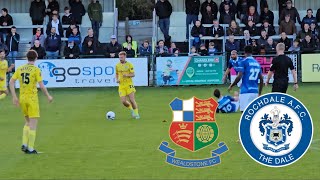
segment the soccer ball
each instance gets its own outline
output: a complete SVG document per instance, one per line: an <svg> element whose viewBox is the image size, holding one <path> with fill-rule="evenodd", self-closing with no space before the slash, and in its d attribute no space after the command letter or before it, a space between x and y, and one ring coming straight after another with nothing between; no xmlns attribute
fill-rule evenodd
<svg viewBox="0 0 320 180"><path fill-rule="evenodd" d="M109 120L115 120L115 113L111 111L109 111L108 113L107 111L106 118Z"/></svg>

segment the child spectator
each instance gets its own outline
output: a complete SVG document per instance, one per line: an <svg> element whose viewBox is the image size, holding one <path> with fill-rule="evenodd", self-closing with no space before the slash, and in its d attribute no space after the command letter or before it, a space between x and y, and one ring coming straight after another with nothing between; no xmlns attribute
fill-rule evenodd
<svg viewBox="0 0 320 180"><path fill-rule="evenodd" d="M288 51L293 52L299 52L300 51L300 47L299 43L300 45L300 41L301 40L297 39L295 40L294 40L293 44L288 50Z"/></svg>
<svg viewBox="0 0 320 180"><path fill-rule="evenodd" d="M71 13L70 14L70 10L69 7L65 7L64 10L64 14L62 18L62 24L65 25L71 25L74 20L73 21L73 17Z"/></svg>
<svg viewBox="0 0 320 180"><path fill-rule="evenodd" d="M136 56L138 48L138 44L137 41L134 41L131 35L126 35L126 42L122 44L122 45L124 49L127 48L128 44L131 44L131 49L133 49L135 53L134 53Z"/></svg>
<svg viewBox="0 0 320 180"><path fill-rule="evenodd" d="M171 42L169 50L168 49L169 54L173 54L175 52L173 50L177 48L175 43L173 42Z"/></svg>
<svg viewBox="0 0 320 180"><path fill-rule="evenodd" d="M132 45L129 43L128 43L126 48L124 48L124 50L127 54L127 57L130 58L134 58L136 54L135 55L135 51L136 50L132 49Z"/></svg>
<svg viewBox="0 0 320 180"><path fill-rule="evenodd" d="M168 48L164 45L164 41L163 40L159 40L158 45L157 47L156 45L156 54L159 56L166 56L168 53Z"/></svg>
<svg viewBox="0 0 320 180"><path fill-rule="evenodd" d="M149 41L147 40L145 40L141 46L139 48L139 52L140 56L150 56L152 53L152 48L149 44Z"/></svg>
<svg viewBox="0 0 320 180"><path fill-rule="evenodd" d="M215 56L218 51L215 47L215 46L214 42L210 42L209 44L208 53L209 56Z"/></svg>
<svg viewBox="0 0 320 180"><path fill-rule="evenodd" d="M199 52L197 52L201 55L199 56L208 56L208 51L205 45L203 43L200 47Z"/></svg>
<svg viewBox="0 0 320 180"><path fill-rule="evenodd" d="M197 52L195 45L194 47L193 45L190 49L189 57L190 56L200 56Z"/></svg>

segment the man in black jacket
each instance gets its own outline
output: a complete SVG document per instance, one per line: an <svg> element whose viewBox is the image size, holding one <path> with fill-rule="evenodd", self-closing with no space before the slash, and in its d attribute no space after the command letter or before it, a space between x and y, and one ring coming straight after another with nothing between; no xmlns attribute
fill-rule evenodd
<svg viewBox="0 0 320 180"><path fill-rule="evenodd" d="M85 15L86 11L84 7L84 6L80 0L69 0L69 4L71 8L71 10L72 16L73 16L76 23L76 24L81 25L82 23L82 17Z"/></svg>
<svg viewBox="0 0 320 180"><path fill-rule="evenodd" d="M260 23L261 23L266 20L272 25L274 26L274 14L273 12L269 10L268 6L266 6L265 8L264 6L262 13L261 11L260 19Z"/></svg>
<svg viewBox="0 0 320 180"><path fill-rule="evenodd" d="M163 34L165 39L170 41L169 31L170 23L170 17L172 13L172 7L171 3L167 0L160 0L156 3L155 7L156 13L159 18L159 26Z"/></svg>
<svg viewBox="0 0 320 180"><path fill-rule="evenodd" d="M210 6L211 7L211 11L214 15L214 19L217 19L218 10L218 6L217 5L213 0L206 0L206 1L202 3L201 8L201 12L202 16L207 13L207 6Z"/></svg>
<svg viewBox="0 0 320 180"><path fill-rule="evenodd" d="M186 21L186 38L188 41L189 37L189 26L192 22L195 26L195 22L198 20L198 17L200 9L200 0L185 0L186 16L187 14Z"/></svg>
<svg viewBox="0 0 320 180"><path fill-rule="evenodd" d="M296 8L292 6L292 2L291 0L287 0L287 4L286 2L287 7L283 10L282 11L279 21L279 23L283 20L285 20L285 16L288 14L290 14L291 21L292 20L293 20L295 24L298 21L299 24L301 24L301 21L300 16Z"/></svg>
<svg viewBox="0 0 320 180"><path fill-rule="evenodd" d="M233 20L235 20L235 13L234 13L230 10L230 6L227 4L224 5L224 9L221 13L220 11L220 16L219 23L222 24L231 24L229 23Z"/></svg>
<svg viewBox="0 0 320 180"><path fill-rule="evenodd" d="M118 43L115 35L112 35L111 38L111 42L107 44L106 49L106 57L111 58L118 58L118 55L121 50L122 50L122 46Z"/></svg>
<svg viewBox="0 0 320 180"><path fill-rule="evenodd" d="M13 21L12 17L8 14L8 10L5 8L3 8L2 11L2 16L0 18L0 26L4 26L3 27L7 26L11 26L13 25ZM6 28L8 29L1 29L2 34L3 32L3 37L0 38L2 38L6 39L5 38L8 33L10 33L10 28Z"/></svg>
<svg viewBox="0 0 320 180"><path fill-rule="evenodd" d="M233 0L223 0L225 1L221 2L219 9L219 12L222 13L224 12L225 6L225 5L229 5L229 8L232 13L235 14L237 13L237 9L235 4Z"/></svg>
<svg viewBox="0 0 320 180"><path fill-rule="evenodd" d="M64 52L65 59L78 59L80 54L80 51L79 46L75 45L74 41L69 41L67 46L65 47Z"/></svg>
<svg viewBox="0 0 320 180"><path fill-rule="evenodd" d="M46 9L45 2L41 0L34 0L31 4L29 12L32 20L32 24L35 25L43 25L44 17L46 16L45 9ZM33 30L33 34L35 34L37 28L34 28Z"/></svg>
<svg viewBox="0 0 320 180"><path fill-rule="evenodd" d="M46 54L44 47L42 47L39 40L35 40L34 45L34 46L29 49L31 50L35 50L38 54L38 59L45 59L43 58L47 55Z"/></svg>
<svg viewBox="0 0 320 180"><path fill-rule="evenodd" d="M9 62L9 67L12 64L14 64L14 62L17 56L19 49L20 35L16 33L16 27L12 25L11 32L7 37L6 40L6 44L8 48L9 52L8 56Z"/></svg>

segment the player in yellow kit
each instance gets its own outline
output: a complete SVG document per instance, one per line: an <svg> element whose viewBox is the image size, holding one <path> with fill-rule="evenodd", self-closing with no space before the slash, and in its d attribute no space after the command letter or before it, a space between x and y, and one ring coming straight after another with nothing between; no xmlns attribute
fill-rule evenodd
<svg viewBox="0 0 320 180"><path fill-rule="evenodd" d="M8 94L7 85L7 80L6 75L7 77L7 72L11 72L14 67L14 64L13 64L9 67L8 68L8 63L5 59L6 53L5 55L5 50L1 49L0 52L0 100L4 99Z"/></svg>
<svg viewBox="0 0 320 180"><path fill-rule="evenodd" d="M126 52L123 51L119 53L119 58L120 62L116 65L116 80L118 84L119 82L119 94L121 101L125 107L129 108L131 111L132 116L136 119L140 119L138 108L137 104L135 100L135 93L136 91L133 82L132 78L135 76L134 68L132 63L126 61L126 56L127 56Z"/></svg>
<svg viewBox="0 0 320 180"><path fill-rule="evenodd" d="M35 62L38 56L37 52L33 50L29 50L27 54L28 62L27 64L22 66L17 69L10 81L10 90L13 97L13 102L17 107L20 106L23 112L26 122L23 129L23 137L22 146L21 150L28 154L37 154L37 152L34 148L35 141L36 137L36 131L38 119L40 117L37 85L38 83L41 89L47 97L49 102L52 102L53 98L51 97L43 83L41 75L41 70L35 66ZM20 102L17 96L15 90L15 81L19 79L20 89Z"/></svg>

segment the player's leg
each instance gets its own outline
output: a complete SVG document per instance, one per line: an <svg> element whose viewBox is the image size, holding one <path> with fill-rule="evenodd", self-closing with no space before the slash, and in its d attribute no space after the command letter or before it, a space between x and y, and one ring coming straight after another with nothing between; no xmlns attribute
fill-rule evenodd
<svg viewBox="0 0 320 180"><path fill-rule="evenodd" d="M28 147L29 135L30 128L29 123L30 122L29 117L25 116L25 124L23 128L23 131L22 144L21 150L24 152L27 152Z"/></svg>
<svg viewBox="0 0 320 180"><path fill-rule="evenodd" d="M128 95L129 97L129 99L133 108L135 114L135 118L138 119L140 118L138 108L138 106L135 99L135 92L133 92Z"/></svg>
<svg viewBox="0 0 320 180"><path fill-rule="evenodd" d="M6 82L2 82L1 80L0 85L0 100L6 99L5 98L9 93L6 86Z"/></svg>
<svg viewBox="0 0 320 180"><path fill-rule="evenodd" d="M239 101L239 93L240 92L236 91L234 93L233 99L234 97L235 101Z"/></svg>
<svg viewBox="0 0 320 180"><path fill-rule="evenodd" d="M38 101L34 101L36 102L31 102L28 107L29 122L29 126L30 130L29 129L28 144L28 154L37 154L37 151L34 149L36 137L36 133L38 121L38 119L40 116L39 105Z"/></svg>

